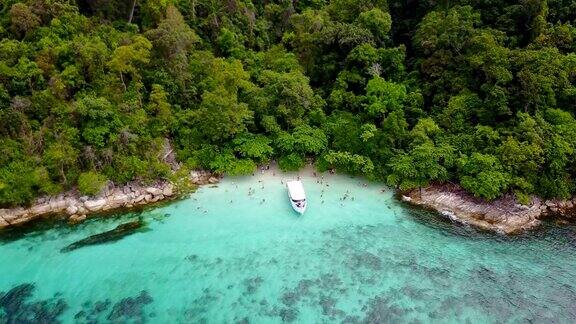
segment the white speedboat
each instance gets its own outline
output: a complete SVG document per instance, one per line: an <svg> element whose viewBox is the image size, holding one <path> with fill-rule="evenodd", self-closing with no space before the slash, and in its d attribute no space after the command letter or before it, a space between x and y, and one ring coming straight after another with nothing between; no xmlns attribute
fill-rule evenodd
<svg viewBox="0 0 576 324"><path fill-rule="evenodd" d="M302 214L305 212L307 205L306 197L303 185L301 181L297 180L293 181L288 181L287 184L288 194L291 201L291 204L294 210L300 214Z"/></svg>

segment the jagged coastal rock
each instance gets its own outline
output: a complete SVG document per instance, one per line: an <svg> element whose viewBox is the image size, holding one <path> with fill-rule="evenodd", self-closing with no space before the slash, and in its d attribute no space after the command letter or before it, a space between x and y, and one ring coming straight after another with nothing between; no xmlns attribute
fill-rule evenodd
<svg viewBox="0 0 576 324"><path fill-rule="evenodd" d="M86 219L89 214L100 213L118 209L135 207L175 198L177 194L176 189L172 183L165 181L159 181L150 185L144 185L136 183L130 183L123 186L115 186L111 185L106 188L98 195L94 197L82 196L76 189L59 195L38 198L29 208L21 207L6 209L0 209L0 229L26 223L39 218L53 216L66 218L72 223L77 223ZM220 178L207 171L191 171L189 178L190 182L197 185L209 184L218 182Z"/></svg>
<svg viewBox="0 0 576 324"><path fill-rule="evenodd" d="M507 234L515 234L535 228L541 224L541 219L546 217L557 216L564 218L574 218L575 212L576 198L572 200L549 200L543 201L536 197L532 197L530 204L526 205L519 204L511 194L490 202L474 197L457 185L446 184L444 185L435 185L419 190L413 190L402 195L402 200L412 204L435 210L456 221L485 229Z"/></svg>

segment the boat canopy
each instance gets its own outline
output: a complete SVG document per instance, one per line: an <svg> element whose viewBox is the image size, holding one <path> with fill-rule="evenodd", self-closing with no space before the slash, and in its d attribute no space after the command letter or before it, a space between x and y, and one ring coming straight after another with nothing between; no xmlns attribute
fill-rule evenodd
<svg viewBox="0 0 576 324"><path fill-rule="evenodd" d="M303 185L301 181L288 181L287 184L289 194L292 200L305 200L306 198Z"/></svg>

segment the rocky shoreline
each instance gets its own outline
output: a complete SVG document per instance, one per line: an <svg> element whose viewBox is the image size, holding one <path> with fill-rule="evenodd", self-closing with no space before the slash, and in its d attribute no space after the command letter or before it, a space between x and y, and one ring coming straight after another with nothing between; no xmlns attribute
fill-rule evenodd
<svg viewBox="0 0 576 324"><path fill-rule="evenodd" d="M565 220L576 220L576 197L570 200L544 200L533 196L529 205L522 205L510 194L490 202L474 197L456 184L443 184L433 185L423 189L400 193L401 199L409 204L436 211L454 221L488 230L506 234L517 234L538 227L543 219L554 217ZM0 229L22 225L38 219L53 217L67 220L71 223L77 223L84 220L90 215L100 214L139 207L177 198L181 195L175 185L167 181L159 181L146 185L134 182L119 186L111 184L95 197L82 196L76 189L58 195L38 198L28 207L19 207L0 210ZM221 178L207 171L197 170L191 172L186 180L195 185L216 184Z"/></svg>
<svg viewBox="0 0 576 324"><path fill-rule="evenodd" d="M74 224L86 219L88 215L103 213L123 209L127 209L173 199L179 196L178 189L171 183L167 181L158 181L155 183L146 185L134 182L121 186L111 184L98 195L93 197L83 196L76 190L69 191L55 196L40 197L33 202L30 207L21 207L6 209L0 209L0 229L22 225L37 219L52 217L63 218ZM196 185L217 183L220 179L208 171L192 171L189 176L189 181Z"/></svg>
<svg viewBox="0 0 576 324"><path fill-rule="evenodd" d="M537 197L532 197L529 205L522 205L510 194L490 202L474 197L456 184L431 185L430 187L419 190L414 190L402 194L402 200L411 204L434 210L451 219L458 222L471 225L483 229L506 234L516 234L539 227L542 219L554 217L565 219L576 219L576 198L569 200L543 200Z"/></svg>

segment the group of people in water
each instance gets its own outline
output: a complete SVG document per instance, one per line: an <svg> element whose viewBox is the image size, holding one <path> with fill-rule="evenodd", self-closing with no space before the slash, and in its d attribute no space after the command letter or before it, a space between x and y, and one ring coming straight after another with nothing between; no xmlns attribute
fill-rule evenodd
<svg viewBox="0 0 576 324"><path fill-rule="evenodd" d="M321 204L325 204L324 196L325 190L331 186L326 180L324 175L313 171L312 176L316 179L316 183L321 185L322 187L320 195L321 200ZM355 197L353 196L351 191L348 188L345 193L339 198L340 206L343 207L345 201L355 201ZM252 199L256 198L256 192L258 187L249 187L246 195ZM270 164L265 166L261 166L260 169L261 174L263 174L271 169ZM265 188L263 180L258 180L259 186L259 189L264 190ZM259 205L265 204L267 199L263 198L259 200ZM285 185L285 179L281 177L280 182L283 185ZM330 169L328 174L335 174L335 170ZM366 187L369 185L366 183L362 183L361 186ZM234 183L235 189L239 188L238 184ZM272 175L276 177L276 173L277 172L273 171ZM298 174L297 179L301 181L301 177ZM229 204L231 204L235 201L231 200L230 199ZM252 175L255 176L254 172Z"/></svg>

